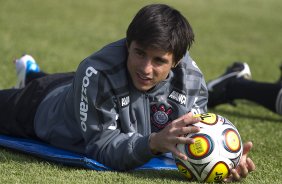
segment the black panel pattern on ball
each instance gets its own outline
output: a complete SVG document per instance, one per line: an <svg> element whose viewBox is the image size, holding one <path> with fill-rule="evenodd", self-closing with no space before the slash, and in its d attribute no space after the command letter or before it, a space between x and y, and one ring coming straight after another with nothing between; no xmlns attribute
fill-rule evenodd
<svg viewBox="0 0 282 184"><path fill-rule="evenodd" d="M223 119L225 120L223 124L223 125L226 124L231 126L236 129L236 128L230 121L225 118Z"/></svg>
<svg viewBox="0 0 282 184"><path fill-rule="evenodd" d="M201 176L202 173L205 168L210 162L203 164L197 164L191 163L191 166L194 168L195 172L199 175L197 176Z"/></svg>
<svg viewBox="0 0 282 184"><path fill-rule="evenodd" d="M233 162L234 165L234 169L239 163L240 159L242 155L241 153L239 156L233 159L229 159Z"/></svg>
<svg viewBox="0 0 282 184"><path fill-rule="evenodd" d="M194 139L195 142L192 144L187 144L185 145L185 149L187 156L191 159L199 160L207 157L211 154L214 149L214 143L212 139L209 135L205 134L194 134L196 135L192 135L190 138Z"/></svg>

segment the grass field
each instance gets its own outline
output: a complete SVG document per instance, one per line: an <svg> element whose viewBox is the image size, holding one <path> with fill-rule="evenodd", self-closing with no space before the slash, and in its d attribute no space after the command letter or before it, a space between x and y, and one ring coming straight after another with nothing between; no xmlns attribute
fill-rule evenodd
<svg viewBox="0 0 282 184"><path fill-rule="evenodd" d="M14 66L12 60L24 53L32 54L38 62L41 68L50 73L56 72L73 71L82 59L106 44L124 37L128 25L135 13L144 5L154 2L160 2L169 4L180 10L188 19L193 26L196 37L196 41L191 51L192 56L202 70L207 81L219 75L235 60L240 60L248 62L251 68L254 80L270 82L275 81L280 75L279 66L282 62L282 54L281 50L282 42L281 32L282 28L282 1L272 0L239 0L235 1L219 0L178 0L154 1L110 0L106 1L90 0L59 0L0 0L0 88L8 88L14 85L16 79ZM186 183L185 179L176 171L127 172L123 173L115 172L97 172L83 169L68 167L48 162L2 148L0 148L0 183L151 183ZM249 140L253 141L254 145L251 155L258 169L241 183L282 183L281 169L282 165L282 117L275 114L253 103L242 101L237 101L237 107L223 105L209 111L224 115L235 124L239 130L243 141Z"/></svg>

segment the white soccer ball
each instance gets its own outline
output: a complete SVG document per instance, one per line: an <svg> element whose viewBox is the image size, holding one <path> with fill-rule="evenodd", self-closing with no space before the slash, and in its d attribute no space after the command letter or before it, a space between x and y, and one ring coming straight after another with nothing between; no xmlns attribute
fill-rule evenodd
<svg viewBox="0 0 282 184"><path fill-rule="evenodd" d="M229 175L231 169L236 167L239 163L243 151L241 138L239 133L235 126L231 122L225 118L219 115L211 113L206 113L204 114L194 115L201 118L200 122L193 124L196 126L200 127L200 132L186 135L188 137L193 138L195 142L192 144L178 144L177 147L183 154L187 155L188 159L187 161L177 158L179 157L174 156L176 165L177 165L179 171L185 175L188 180L197 180L203 182L217 182L221 181Z"/></svg>

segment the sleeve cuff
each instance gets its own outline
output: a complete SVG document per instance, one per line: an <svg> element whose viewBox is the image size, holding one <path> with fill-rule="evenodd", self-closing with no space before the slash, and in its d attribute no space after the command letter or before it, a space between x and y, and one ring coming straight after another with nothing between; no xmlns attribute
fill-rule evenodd
<svg viewBox="0 0 282 184"><path fill-rule="evenodd" d="M149 139L150 135L146 136L140 137L136 144L135 148L133 154L134 152L135 157L140 161L144 163L148 162L151 159L159 155L160 154L153 154L151 150L150 151L149 143Z"/></svg>

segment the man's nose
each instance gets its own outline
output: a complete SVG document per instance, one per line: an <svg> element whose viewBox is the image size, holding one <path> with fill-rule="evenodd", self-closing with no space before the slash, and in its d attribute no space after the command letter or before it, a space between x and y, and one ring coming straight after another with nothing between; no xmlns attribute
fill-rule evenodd
<svg viewBox="0 0 282 184"><path fill-rule="evenodd" d="M145 58L142 63L140 67L144 73L145 74L151 73L152 71L153 66L152 63L152 59L149 58Z"/></svg>

